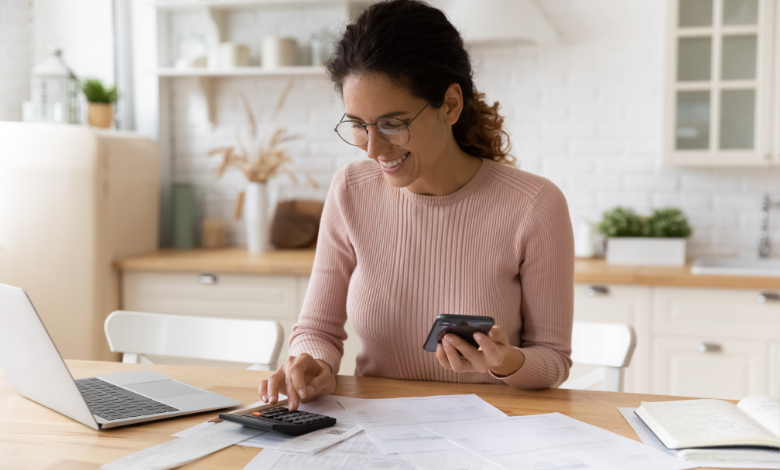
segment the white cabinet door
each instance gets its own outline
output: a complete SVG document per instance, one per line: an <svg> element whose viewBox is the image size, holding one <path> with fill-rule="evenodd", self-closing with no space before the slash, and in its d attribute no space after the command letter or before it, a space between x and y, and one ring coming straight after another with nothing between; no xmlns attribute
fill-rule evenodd
<svg viewBox="0 0 780 470"><path fill-rule="evenodd" d="M630 365L625 372L625 392L638 393L650 393L649 387L650 373L650 338L651 288L643 286L599 285L576 284L575 288L574 317L576 321L625 323L630 325L635 329L637 336L637 345ZM590 366L575 365L570 374L572 378L580 376L595 368Z"/></svg>
<svg viewBox="0 0 780 470"><path fill-rule="evenodd" d="M681 337L659 336L654 343L655 351L652 393L677 396L729 399L741 399L750 395L768 393L766 376L767 368L767 346L764 342L725 340L712 339L705 336L697 337Z"/></svg>
<svg viewBox="0 0 780 470"><path fill-rule="evenodd" d="M770 381L769 388L771 395L776 397L780 395L780 342L771 343L770 350L770 358L769 365L770 369L769 378Z"/></svg>
<svg viewBox="0 0 780 470"><path fill-rule="evenodd" d="M122 309L158 313L272 320L278 321L284 329L284 339L279 358L279 365L287 359L287 345L292 327L298 316L300 299L305 291L305 284L301 284L295 276L279 276L142 272L124 272L122 278ZM163 363L196 365L199 361L187 360L174 360L166 358ZM203 365L223 366L227 364L208 363L201 361Z"/></svg>
<svg viewBox="0 0 780 470"><path fill-rule="evenodd" d="M654 331L660 334L706 336L710 338L757 339L780 341L780 303L760 299L761 293L775 293L779 290L722 289L698 288L655 287L654 300Z"/></svg>
<svg viewBox="0 0 780 470"><path fill-rule="evenodd" d="M777 26L774 14L776 0L668 0L667 37L665 140L664 161L674 165L770 165L775 161L772 155L772 110L773 34Z"/></svg>

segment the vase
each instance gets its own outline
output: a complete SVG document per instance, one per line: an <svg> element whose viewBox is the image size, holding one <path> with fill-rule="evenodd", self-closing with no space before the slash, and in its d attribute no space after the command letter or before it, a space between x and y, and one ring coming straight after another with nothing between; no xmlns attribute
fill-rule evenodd
<svg viewBox="0 0 780 470"><path fill-rule="evenodd" d="M267 183L250 182L247 186L245 195L243 215L246 227L246 234L247 248L250 253L263 253L268 251L270 232L268 223L269 217L268 211L269 205L269 200Z"/></svg>
<svg viewBox="0 0 780 470"><path fill-rule="evenodd" d="M173 184L172 193L173 243L173 247L177 249L191 249L195 247L196 210L195 193L193 184L188 182L178 182Z"/></svg>
<svg viewBox="0 0 780 470"><path fill-rule="evenodd" d="M101 128L108 128L111 126L113 119L113 109L111 104L105 103L88 103L88 122L90 126Z"/></svg>

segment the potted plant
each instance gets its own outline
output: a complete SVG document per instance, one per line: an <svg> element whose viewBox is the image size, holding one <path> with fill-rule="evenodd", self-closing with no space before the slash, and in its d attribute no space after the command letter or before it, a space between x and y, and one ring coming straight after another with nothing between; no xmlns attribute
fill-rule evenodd
<svg viewBox="0 0 780 470"><path fill-rule="evenodd" d="M603 219L597 227L599 232L607 238L606 258L607 264L626 265L683 266L685 262L686 239L691 235L692 231L685 216L680 209L674 208L654 209L649 217L638 216L631 208L617 207L603 213Z"/></svg>
<svg viewBox="0 0 780 470"><path fill-rule="evenodd" d="M117 88L115 85L109 88L106 87L101 80L93 78L82 81L81 88L88 102L88 122L90 126L101 128L109 128L113 120L113 104L117 101L118 95Z"/></svg>

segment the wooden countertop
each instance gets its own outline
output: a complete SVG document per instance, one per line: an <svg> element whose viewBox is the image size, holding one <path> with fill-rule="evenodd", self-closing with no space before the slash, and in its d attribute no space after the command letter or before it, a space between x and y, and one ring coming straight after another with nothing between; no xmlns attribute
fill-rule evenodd
<svg viewBox="0 0 780 470"><path fill-rule="evenodd" d="M245 249L231 248L224 249L205 249L185 250L165 249L144 255L135 256L121 259L115 262L115 266L122 271L223 273L258 274L293 275L310 275L314 260L315 250L279 250L261 254L250 254Z"/></svg>
<svg viewBox="0 0 780 470"><path fill-rule="evenodd" d="M215 417L218 411L208 412L103 431L96 431L15 393L0 372L0 456L0 467L17 470L99 470L101 465L133 453L175 439L170 435ZM521 416L557 412L639 442L638 437L616 407L638 407L642 401L667 401L681 398L667 396L558 389L532 390L517 390L504 385L464 384L407 381L367 377L339 376L334 395L364 398L412 397L457 394L475 394L510 416ZM65 362L75 378L136 370L152 370L183 382L240 400L247 404L258 401L257 387L260 381L273 372L197 367L69 360ZM185 469L241 469L261 451L252 447L234 445L181 467Z"/></svg>
<svg viewBox="0 0 780 470"><path fill-rule="evenodd" d="M167 249L147 254L120 259L115 264L118 269L122 271L265 274L310 276L314 258L314 250L281 250L257 255L249 254L246 250L234 248L213 250L200 249L192 250L179 250ZM747 289L780 289L780 277L729 276L725 275L699 275L690 273L690 266L677 267L625 266L610 266L602 259L577 259L575 263L575 282L583 284L606 284L657 285L683 287L736 288Z"/></svg>

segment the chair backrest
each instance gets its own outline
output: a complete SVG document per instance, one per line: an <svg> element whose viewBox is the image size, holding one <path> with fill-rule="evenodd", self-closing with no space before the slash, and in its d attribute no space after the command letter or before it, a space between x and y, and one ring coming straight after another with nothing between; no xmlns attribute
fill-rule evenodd
<svg viewBox="0 0 780 470"><path fill-rule="evenodd" d="M572 340L572 362L579 364L603 366L581 377L568 380L560 388L579 389L586 389L602 381L602 390L609 391L623 391L623 368L629 366L636 344L636 336L632 327L628 324L608 323L574 322Z"/></svg>
<svg viewBox="0 0 780 470"><path fill-rule="evenodd" d="M223 361L254 364L250 369L275 370L284 335L281 325L277 321L220 318L163 314L127 311L115 311L108 316L103 326L111 351L124 353L124 362L136 362L138 355L155 355L206 360Z"/></svg>

